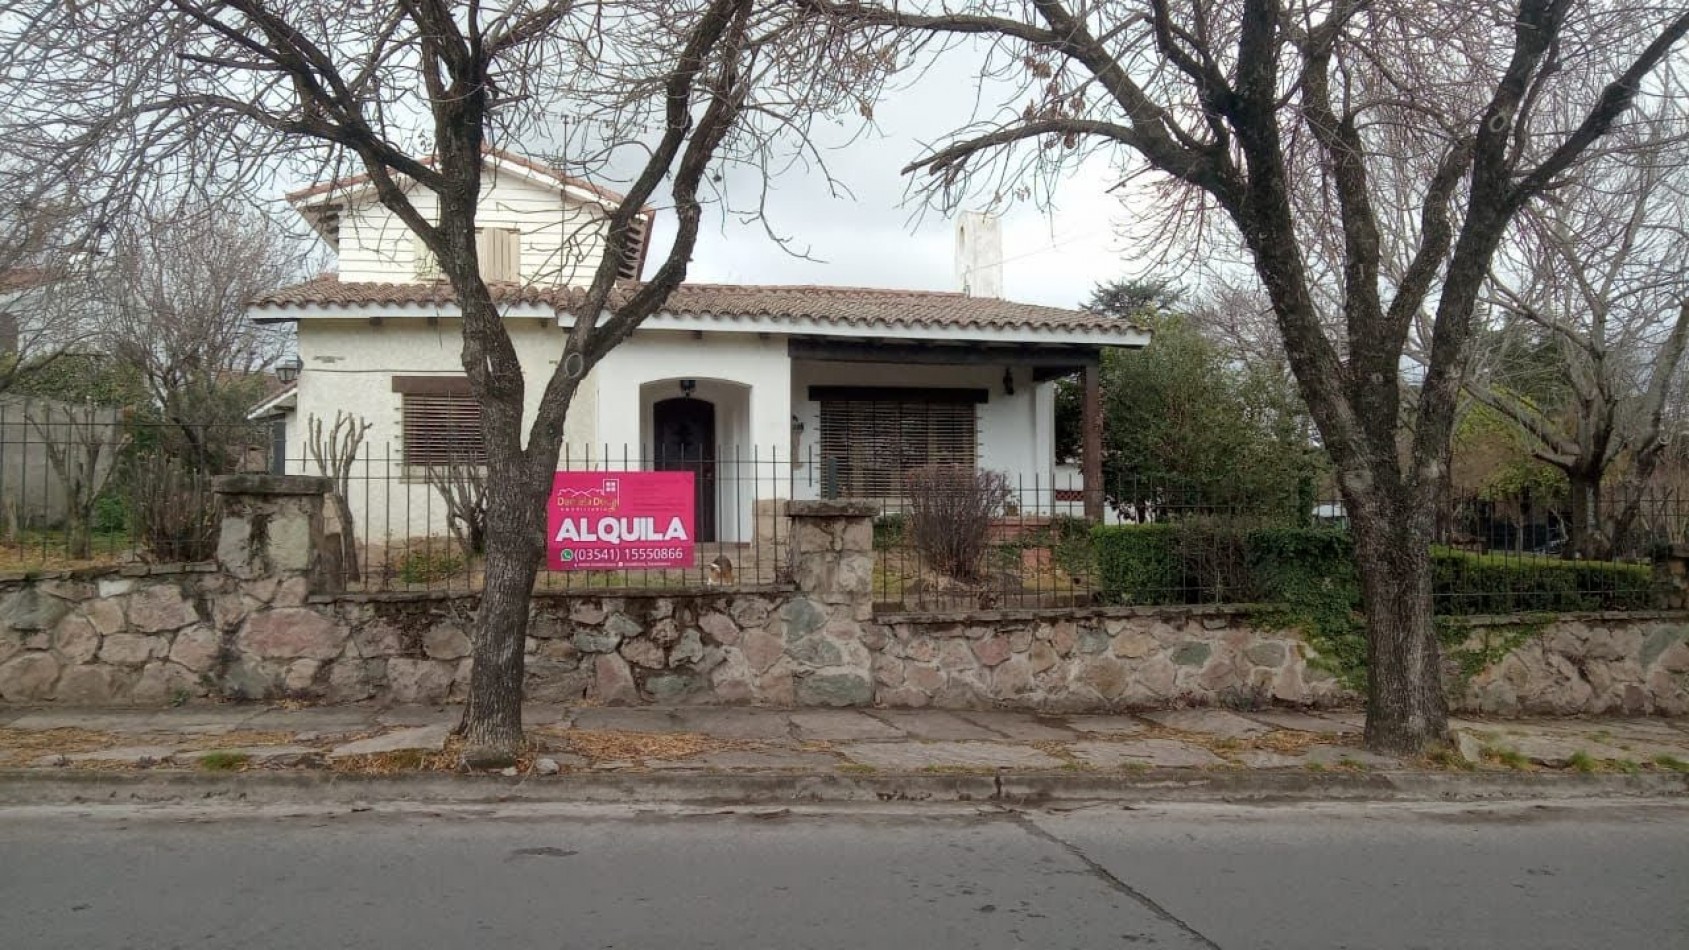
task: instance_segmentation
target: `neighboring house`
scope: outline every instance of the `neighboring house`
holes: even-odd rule
[[[585,379],[569,412],[563,468],[683,468],[700,472],[699,532],[704,540],[749,541],[757,512],[776,499],[830,496],[895,498],[910,470],[929,464],[961,464],[1002,471],[1022,490],[1022,511],[1049,510],[1054,501],[1054,379],[1096,365],[1101,347],[1145,345],[1148,333],[1112,317],[960,294],[845,287],[688,284]],[[366,180],[354,178],[297,192],[289,200],[339,256],[338,272],[265,296],[251,308],[255,320],[296,322],[301,369],[297,384],[259,408],[286,418],[289,471],[305,456],[303,419],[353,411],[370,422],[363,462],[353,476],[352,502],[369,534],[438,533],[444,511],[421,478],[425,467],[480,454],[479,412],[461,368],[459,322],[451,290],[413,234],[377,202]],[[505,153],[489,152],[479,217],[482,267],[503,310],[528,382],[529,418],[561,351],[575,305],[599,262],[604,222],[619,196]],[[999,285],[1000,250],[964,243],[975,289]],[[646,252],[643,240],[621,265],[631,289]],[[418,188],[412,196],[422,214],[432,214],[432,194]]]

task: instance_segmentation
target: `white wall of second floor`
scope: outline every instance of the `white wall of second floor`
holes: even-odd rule
[[[484,174],[482,193],[476,213],[479,228],[514,230],[518,236],[521,281],[532,284],[582,286],[589,284],[603,254],[607,210],[597,202],[581,199],[559,187],[549,187],[489,163]],[[408,226],[370,194],[355,197],[341,216],[339,227],[338,272],[344,282],[410,283],[427,270],[419,259],[420,243]],[[437,216],[437,200],[430,190],[413,186],[408,195],[420,214],[433,221]]]

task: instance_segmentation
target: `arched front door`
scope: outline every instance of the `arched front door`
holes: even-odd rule
[[[707,400],[680,396],[656,402],[653,407],[653,430],[654,468],[659,471],[692,471],[695,475],[696,509],[696,532],[698,541],[716,541],[716,473],[715,468],[716,434],[715,405]]]

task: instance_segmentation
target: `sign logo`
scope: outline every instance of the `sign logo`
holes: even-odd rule
[[[692,567],[695,560],[695,512],[694,473],[688,472],[558,472],[555,476],[551,503],[548,507],[548,567],[552,570],[603,570],[636,567]]]

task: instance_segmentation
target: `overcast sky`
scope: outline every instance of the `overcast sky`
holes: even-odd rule
[[[923,153],[922,141],[966,122],[975,102],[971,70],[958,59],[946,73],[930,72],[911,88],[886,97],[875,106],[876,129],[826,153],[830,169],[852,194],[833,197],[820,173],[790,172],[774,181],[768,209],[769,226],[816,260],[806,260],[788,253],[768,237],[761,222],[742,223],[707,214],[688,279],[694,282],[834,285],[956,291],[954,220],[931,208],[921,217],[918,198],[904,196],[910,180],[899,169]],[[1093,160],[1061,183],[1047,212],[1028,202],[1008,207],[1003,218],[1004,295],[1018,301],[1073,308],[1086,299],[1095,284],[1125,274],[1127,256],[1118,233],[1125,209],[1105,191],[1117,180],[1105,162]],[[655,251],[672,238],[673,216],[660,213]]]

